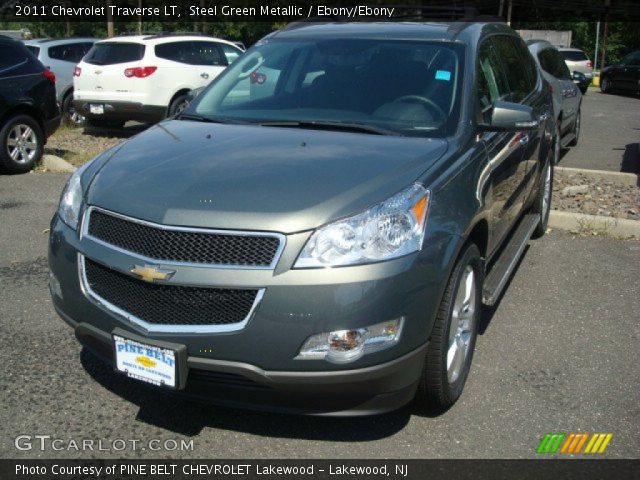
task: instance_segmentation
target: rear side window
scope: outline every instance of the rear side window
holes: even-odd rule
[[[191,52],[191,42],[181,41],[179,42],[173,42],[161,44],[155,46],[155,55],[160,58],[182,63],[190,63]]]
[[[560,53],[565,60],[577,62],[580,61],[587,61],[589,60],[587,56],[584,52],[580,51],[573,51],[569,50],[571,51],[560,51]]]
[[[507,79],[511,93],[510,101],[517,102],[522,102],[534,89],[537,82],[537,68],[532,57],[523,41],[516,37],[504,35],[499,35],[492,38],[499,56],[503,64],[507,74]]]
[[[135,43],[113,42],[115,43],[101,43],[95,44],[87,54],[83,60],[87,63],[97,65],[110,65],[137,61],[143,58],[145,50],[145,46],[141,44]]]
[[[29,52],[25,46],[17,42],[0,42],[0,78],[5,78],[15,76],[25,75],[39,72],[45,69],[41,63]]]
[[[70,43],[72,44],[67,44],[50,47],[48,50],[48,56],[53,59],[75,63],[79,62],[91,47],[91,44],[83,43]]]
[[[191,64],[197,65],[218,66],[227,66],[228,63],[219,45],[215,42],[195,41],[192,44],[193,54]]]
[[[25,47],[35,56],[38,57],[40,50],[40,48],[36,46],[29,45]]]
[[[243,52],[239,49],[235,47],[225,44],[221,44],[221,47],[227,60],[228,64],[230,64],[238,58]]]
[[[552,49],[547,48],[538,52],[538,57],[542,69],[551,75],[559,79],[570,79],[570,73],[565,62],[558,52]]]

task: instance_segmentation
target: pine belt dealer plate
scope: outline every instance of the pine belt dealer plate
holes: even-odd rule
[[[120,372],[125,373],[128,377],[159,386],[164,386],[176,389],[177,368],[176,363],[176,351],[162,347],[146,344],[122,337],[118,335],[113,335],[115,355],[115,369]]]

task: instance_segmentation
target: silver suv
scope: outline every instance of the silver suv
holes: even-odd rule
[[[84,121],[84,117],[76,113],[72,105],[73,95],[73,76],[75,65],[80,61],[93,45],[96,39],[88,37],[79,38],[55,39],[50,38],[26,40],[24,42],[28,49],[50,70],[56,75],[56,96],[66,118],[73,123],[81,125]]]

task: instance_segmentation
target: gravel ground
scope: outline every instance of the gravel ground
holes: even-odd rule
[[[121,129],[111,129],[81,128],[64,125],[52,136],[49,139],[45,148],[45,153],[59,156],[75,165],[81,165],[103,151],[111,147],[144,130],[147,125],[137,124],[130,124]]]
[[[636,186],[620,185],[609,180],[601,179],[596,180],[591,177],[581,174],[569,174],[565,172],[555,171],[552,205],[552,209],[588,214],[635,220],[640,220],[640,189]]]

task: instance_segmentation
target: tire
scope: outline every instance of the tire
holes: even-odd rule
[[[174,98],[169,106],[168,111],[168,117],[171,117],[182,112],[189,104],[191,100],[190,96],[186,94],[178,96]]]
[[[612,91],[613,87],[613,81],[608,77],[602,77],[601,80],[600,85],[602,94],[603,93],[609,93]]]
[[[579,138],[581,130],[581,108],[579,107],[574,124],[573,131],[574,135],[574,139],[569,143],[569,146],[577,146],[579,141]]]
[[[72,102],[73,100],[73,93],[71,92],[65,96],[62,105],[62,110],[66,123],[70,125],[77,126],[83,126],[86,122],[86,117],[78,113],[73,106]]]
[[[0,130],[0,166],[6,171],[10,173],[24,173],[30,171],[41,158],[43,153],[44,145],[44,134],[39,124],[33,117],[23,114],[19,114],[8,119],[4,124]]]
[[[90,127],[99,128],[105,128],[118,129],[123,127],[126,122],[119,120],[112,120],[92,118],[86,118],[86,125]]]
[[[480,252],[475,244],[470,243],[466,245],[457,260],[447,285],[437,313],[426,354],[425,363],[416,398],[429,411],[442,411],[450,407],[457,401],[461,394],[468,376],[475,346],[481,309],[482,273]],[[458,312],[465,310],[466,304],[465,323],[459,321]],[[451,363],[448,368],[449,351],[457,345]]]
[[[553,166],[547,161],[540,177],[540,181],[537,195],[531,210],[534,213],[540,214],[540,220],[532,235],[533,238],[540,238],[546,233],[551,205],[553,186]]]
[[[583,87],[581,88],[580,89],[581,93],[583,96],[587,94],[588,88],[589,87]]]

